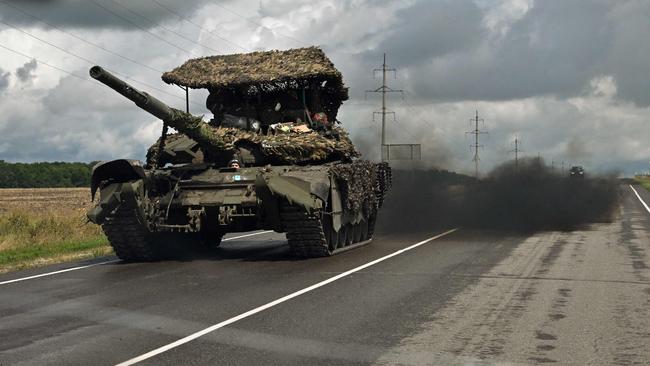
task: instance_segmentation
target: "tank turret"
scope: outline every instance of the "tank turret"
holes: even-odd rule
[[[246,155],[244,159],[249,165],[322,163],[339,160],[348,160],[359,155],[346,133],[342,128],[331,126],[325,131],[319,131],[307,126],[301,129],[295,126],[276,133],[267,129],[266,133],[249,129],[217,126],[204,122],[202,118],[171,107],[147,93],[135,88],[99,66],[93,66],[90,70],[91,77],[103,83],[135,103],[139,107],[162,120],[166,126],[171,127],[195,141],[201,147],[203,158],[209,162],[224,163],[232,159],[233,155]],[[162,140],[153,145],[148,155],[150,160],[157,160],[164,144],[165,135]],[[148,161],[152,165],[157,165],[152,161]]]

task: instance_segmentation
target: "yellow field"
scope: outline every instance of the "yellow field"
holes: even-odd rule
[[[87,222],[84,212],[94,204],[90,200],[89,188],[53,188],[51,189],[0,189],[0,273],[16,269],[32,267],[52,263],[107,254],[111,252],[99,226]]]

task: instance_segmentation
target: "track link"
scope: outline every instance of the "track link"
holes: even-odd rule
[[[324,229],[323,220],[330,219],[323,215],[321,211],[308,212],[302,207],[283,204],[281,208],[281,216],[291,250],[294,255],[299,258],[311,258],[331,256],[354,248],[371,243],[371,237],[367,240],[352,243],[345,246],[338,246],[334,249],[331,240],[332,236],[338,234],[332,231],[331,225],[326,225],[327,229]],[[370,234],[372,229],[368,228]],[[352,235],[351,231],[348,235]]]
[[[102,228],[117,256],[124,261],[152,261],[158,259],[158,254],[156,249],[152,244],[148,230],[141,224],[137,217],[137,213],[132,209],[119,208],[102,226]]]
[[[383,204],[386,195],[392,185],[392,170],[390,166],[386,163],[380,163],[377,167],[377,177],[374,188],[375,194],[377,198],[377,209],[379,209]]]
[[[328,247],[328,243],[323,230],[320,211],[315,211],[309,214],[304,208],[287,204],[282,204],[281,215],[286,234],[292,253],[297,257],[304,258],[323,257],[332,255],[333,253]]]

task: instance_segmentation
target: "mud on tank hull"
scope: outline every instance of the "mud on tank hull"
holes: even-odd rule
[[[98,190],[100,197],[96,206],[87,213],[90,221],[101,225],[118,257],[130,261],[147,261],[158,259],[157,239],[166,233],[179,233],[195,235],[218,244],[225,233],[263,229],[286,233],[292,253],[301,258],[328,256],[371,242],[378,210],[391,183],[391,172],[388,164],[376,164],[361,160],[350,163],[337,163],[315,166],[274,166],[234,169],[195,164],[148,170],[144,169],[139,162],[130,160],[116,160],[99,164],[94,168],[91,189],[93,198]]]

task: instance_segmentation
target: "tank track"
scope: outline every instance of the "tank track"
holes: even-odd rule
[[[374,189],[377,200],[377,210],[382,206],[386,195],[392,185],[392,169],[386,162],[377,164],[377,177]]]
[[[303,208],[287,204],[283,204],[281,208],[281,218],[286,232],[286,236],[292,252],[296,257],[303,258],[322,257],[331,255],[323,230],[320,211],[316,211],[309,213]]]
[[[387,193],[390,189],[392,185],[392,169],[386,162],[377,164],[377,178],[374,187],[374,192],[376,196],[376,206],[374,212],[372,212],[368,220],[368,238],[373,238],[374,234],[375,225],[379,208],[381,208],[384,202]]]
[[[152,261],[157,259],[158,255],[157,251],[150,240],[148,231],[138,219],[137,214],[133,209],[118,208],[116,212],[107,219],[102,228],[117,256],[124,261]]]
[[[331,256],[363,245],[369,244],[372,241],[368,235],[362,236],[363,240],[357,241],[351,240],[349,244],[345,245],[338,245],[334,249],[331,237],[338,235],[336,239],[340,239],[340,234],[335,233],[331,228],[325,229],[323,223],[323,215],[321,211],[308,212],[302,207],[290,205],[286,203],[281,206],[281,216],[287,239],[293,255],[299,258],[311,258]],[[353,235],[351,232],[346,235]],[[340,230],[347,230],[343,228]]]

